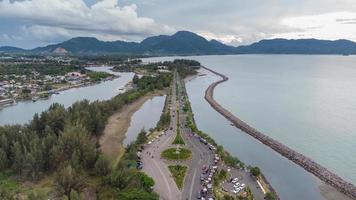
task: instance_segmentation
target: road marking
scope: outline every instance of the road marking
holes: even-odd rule
[[[257,182],[263,193],[266,194],[266,191],[265,190],[259,181],[257,179]]]
[[[190,192],[189,199],[192,199],[192,196],[194,184],[195,179],[197,170],[197,168],[195,168],[192,181],[191,180]]]
[[[166,177],[162,171],[160,167],[160,165],[159,167],[155,160],[153,160],[153,162],[154,164],[161,174],[162,178],[163,176],[164,182],[165,182],[168,189],[168,194],[171,195],[172,194],[171,191],[170,184],[169,184],[167,179],[166,178]]]

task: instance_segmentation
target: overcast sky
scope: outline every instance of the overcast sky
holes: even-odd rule
[[[31,48],[59,42],[78,36],[89,36],[104,40],[116,40],[139,41],[149,36],[163,34],[172,34],[179,30],[187,30],[195,32],[209,39],[216,39],[225,43],[236,46],[243,44],[249,44],[263,39],[278,38],[311,38],[335,40],[340,39],[347,39],[356,41],[356,0],[117,0],[0,0],[0,46],[8,45],[27,48]]]

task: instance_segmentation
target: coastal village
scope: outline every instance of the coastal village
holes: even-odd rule
[[[30,100],[35,101],[40,98],[46,98],[53,94],[57,94],[61,91],[74,87],[78,87],[107,78],[111,78],[112,75],[103,75],[95,76],[97,75],[90,76],[90,74],[94,74],[94,72],[89,72],[82,67],[80,70],[74,70],[77,68],[73,68],[73,71],[60,71],[60,73],[49,73],[38,71],[34,69],[26,73],[17,73],[17,71],[10,73],[2,72],[0,75],[0,105],[11,104],[18,100]],[[55,69],[58,65],[63,68],[70,66],[72,59],[65,57],[56,57],[48,56],[43,58],[35,58],[21,57],[17,58],[9,57],[1,57],[0,64],[6,69],[11,67],[9,66],[45,65],[51,66],[52,63]]]
[[[85,74],[81,74],[80,72],[70,72],[63,76],[54,76],[48,75],[42,76],[37,72],[33,72],[32,74],[26,75],[6,75],[0,76],[1,81],[0,82],[0,99],[13,99],[31,97],[39,95],[46,92],[50,93],[55,91],[63,86],[75,85],[83,83],[91,79]]]

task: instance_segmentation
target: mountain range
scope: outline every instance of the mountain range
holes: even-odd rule
[[[216,40],[208,40],[203,37],[191,32],[185,31],[179,31],[172,36],[162,35],[150,37],[145,39],[141,43],[136,42],[116,41],[109,42],[101,41],[95,38],[89,37],[76,37],[61,43],[46,46],[28,50],[8,46],[0,47],[0,52],[11,53],[46,54],[98,54],[124,54],[157,55],[205,55],[240,54],[356,54],[356,43],[348,40],[338,40],[332,41],[328,40],[306,39],[297,39],[293,40],[281,39],[262,40],[250,45],[234,47],[222,43]]]

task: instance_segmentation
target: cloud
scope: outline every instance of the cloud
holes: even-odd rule
[[[23,30],[25,34],[31,34],[39,39],[41,38],[47,42],[56,38],[68,38],[76,36],[95,36],[100,39],[111,40],[131,38],[139,38],[157,34],[167,33],[171,33],[175,30],[167,26],[156,23],[153,19],[145,17],[138,16],[135,4],[119,7],[117,0],[101,0],[89,6],[82,0],[72,0],[68,1],[58,0],[34,0],[14,1],[4,0],[0,2],[0,18],[7,18],[19,20],[23,23]]]
[[[213,40],[212,39],[222,42],[226,44],[230,44],[233,45],[238,44],[243,42],[243,38],[239,37],[235,35],[225,34],[217,34],[207,31],[197,31],[197,33],[209,40]]]
[[[356,12],[331,12],[333,13],[328,13],[316,15],[310,15],[295,17],[291,17],[285,18],[281,20],[281,24],[287,27],[297,29],[294,31],[283,33],[277,33],[272,36],[272,38],[280,37],[283,38],[312,38],[332,40],[339,39],[343,39],[356,40]]]

